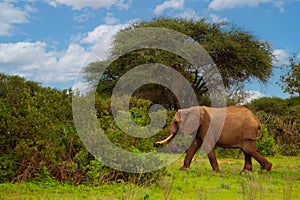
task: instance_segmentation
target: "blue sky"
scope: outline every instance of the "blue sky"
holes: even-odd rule
[[[43,85],[62,89],[72,87],[83,60],[96,45],[108,49],[114,34],[132,22],[150,20],[156,17],[163,16],[199,19],[204,17],[207,21],[214,22],[226,21],[254,34],[259,39],[269,42],[272,46],[273,52],[277,60],[273,62],[277,66],[288,63],[289,57],[293,55],[300,55],[300,27],[297,22],[300,16],[300,0],[294,0],[176,0],[68,0],[1,0],[0,5],[0,72],[12,75],[19,75],[27,79],[38,81]],[[279,79],[282,70],[274,69],[274,75],[267,84],[261,84],[256,79],[247,85],[247,90],[253,91],[255,96],[270,96],[287,97],[276,83]],[[105,53],[104,49],[99,56],[104,57]]]

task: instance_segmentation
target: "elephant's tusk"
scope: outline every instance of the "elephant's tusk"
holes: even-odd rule
[[[165,139],[161,141],[156,142],[156,144],[163,144],[167,142],[172,138],[174,134],[172,134]]]

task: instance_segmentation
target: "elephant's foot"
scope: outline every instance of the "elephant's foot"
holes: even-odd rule
[[[183,165],[180,169],[180,171],[187,171],[188,167],[184,166]]]
[[[242,172],[251,172],[252,170],[252,168],[243,168]]]
[[[252,171],[252,165],[245,165],[242,171]]]
[[[241,170],[240,174],[241,172],[241,174],[249,172],[252,172],[252,168],[243,168],[243,170]]]
[[[267,162],[262,165],[262,166],[264,170],[269,171],[270,171],[272,167],[272,163],[268,162]]]
[[[221,171],[217,168],[212,170],[214,171],[212,172],[220,173]]]

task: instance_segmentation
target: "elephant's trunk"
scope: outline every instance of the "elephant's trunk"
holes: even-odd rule
[[[166,139],[156,142],[156,144],[164,144],[168,142],[168,141],[172,139],[175,134],[170,134],[172,135],[169,135]]]

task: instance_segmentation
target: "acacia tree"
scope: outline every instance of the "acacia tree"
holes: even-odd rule
[[[300,63],[297,64],[295,60],[296,60],[296,58],[295,56],[290,59],[290,63],[289,66],[285,66],[290,70],[288,72],[280,77],[280,79],[282,82],[281,86],[284,91],[284,92],[288,93],[292,95],[298,94],[299,97],[300,95]]]
[[[154,20],[134,24],[125,29],[126,30],[148,27],[161,27],[174,30],[187,35],[200,44],[208,53],[216,64],[223,79],[224,86],[229,89],[241,85],[246,81],[255,78],[265,83],[272,74],[272,50],[269,43],[259,40],[252,34],[227,23],[209,23],[204,21],[204,19],[198,20],[175,19],[165,18],[152,19]],[[206,84],[201,73],[195,69],[198,69],[180,56],[158,49],[140,49],[126,54],[120,57],[111,64],[106,70],[103,75],[97,83],[99,91],[101,90],[101,94],[109,94],[115,84],[121,76],[129,70],[139,65],[149,63],[160,63],[175,69],[188,79],[197,95],[203,99],[207,91]],[[152,100],[173,99],[171,93],[163,96],[167,92],[165,88],[158,86],[149,85],[139,89],[136,93],[136,95],[140,94],[148,96],[152,96]],[[96,63],[92,63],[85,68],[86,73],[89,80],[93,80],[98,72],[101,61]],[[112,50],[112,56],[122,48],[122,42],[118,37],[124,29],[116,35]],[[130,42],[134,42],[134,38],[128,38]]]

